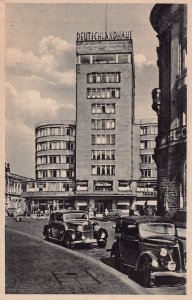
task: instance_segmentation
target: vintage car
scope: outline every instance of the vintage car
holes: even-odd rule
[[[56,240],[63,244],[66,248],[73,248],[77,244],[94,244],[99,246],[97,247],[103,248],[106,246],[108,235],[106,229],[100,227],[97,222],[92,222],[88,219],[88,215],[86,212],[78,210],[59,210],[51,213],[50,215],[48,224],[44,226],[43,234],[47,240]]]
[[[130,217],[122,217],[118,219],[113,227],[115,228],[115,239],[111,251],[111,256],[114,256],[116,265],[119,269],[123,264],[127,269],[129,271],[136,271],[140,282],[144,287],[152,287],[155,283],[155,276],[170,276],[185,277],[186,275],[185,256],[183,244],[177,235],[177,231],[173,222],[169,219],[156,216],[132,216]]]

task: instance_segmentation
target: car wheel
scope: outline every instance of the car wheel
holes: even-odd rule
[[[71,244],[71,239],[69,235],[66,235],[64,239],[64,246],[69,249],[72,249],[73,247],[72,242]]]
[[[49,241],[50,239],[50,232],[48,228],[46,231],[45,238],[45,240]]]
[[[119,270],[121,269],[121,263],[120,254],[118,249],[115,249],[114,255],[115,257],[115,268]]]
[[[106,246],[107,241],[105,240],[103,241],[97,241],[98,247],[101,248],[105,248]]]
[[[149,264],[146,260],[144,260],[141,266],[141,271],[140,276],[141,274],[141,280],[143,287],[150,288],[152,288],[154,286],[155,282],[155,277],[151,274],[151,270]]]

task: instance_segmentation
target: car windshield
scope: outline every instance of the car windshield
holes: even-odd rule
[[[139,225],[139,229],[140,233],[143,238],[147,238],[157,236],[162,236],[169,235],[174,236],[175,234],[175,228],[173,224],[163,223],[144,223]]]
[[[74,212],[76,213],[70,213],[64,214],[64,219],[67,220],[81,219],[85,219],[85,221],[88,217],[87,213],[83,212],[80,213],[76,212],[78,213]]]

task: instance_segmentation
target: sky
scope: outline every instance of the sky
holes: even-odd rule
[[[31,177],[35,177],[35,125],[42,121],[63,120],[75,120],[75,88],[76,52],[75,45],[77,32],[85,32],[90,31],[95,32],[104,31],[107,25],[107,31],[131,30],[134,50],[135,70],[135,100],[136,106],[135,115],[136,119],[147,118],[156,118],[156,114],[151,107],[152,101],[151,92],[153,88],[158,87],[158,75],[156,47],[158,46],[158,40],[149,20],[150,13],[154,4],[131,4],[77,3],[61,3],[55,4],[47,3],[43,4],[39,3],[34,4],[24,3],[7,3],[5,7],[5,78],[6,82],[5,99],[5,160],[10,163],[12,173]]]

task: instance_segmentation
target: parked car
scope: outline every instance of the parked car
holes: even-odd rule
[[[72,248],[77,244],[95,244],[102,248],[106,246],[108,235],[106,229],[100,227],[97,222],[92,222],[88,219],[88,215],[85,211],[69,210],[58,210],[60,211],[55,211],[51,213],[49,219],[48,224],[44,226],[43,234],[48,241],[52,239],[58,241],[68,248]]]
[[[176,228],[185,228],[186,230],[186,209],[182,208],[178,209],[172,217],[172,219],[175,224]]]
[[[116,266],[119,268],[121,264],[125,264],[129,270],[135,271],[144,287],[151,287],[154,285],[156,276],[170,276],[185,277],[186,273],[185,272],[186,266],[185,255],[182,241],[178,238],[176,229],[174,224],[170,219],[154,216],[134,216],[130,217],[124,217],[117,219],[115,227],[115,239],[111,251],[111,256],[115,257]]]

